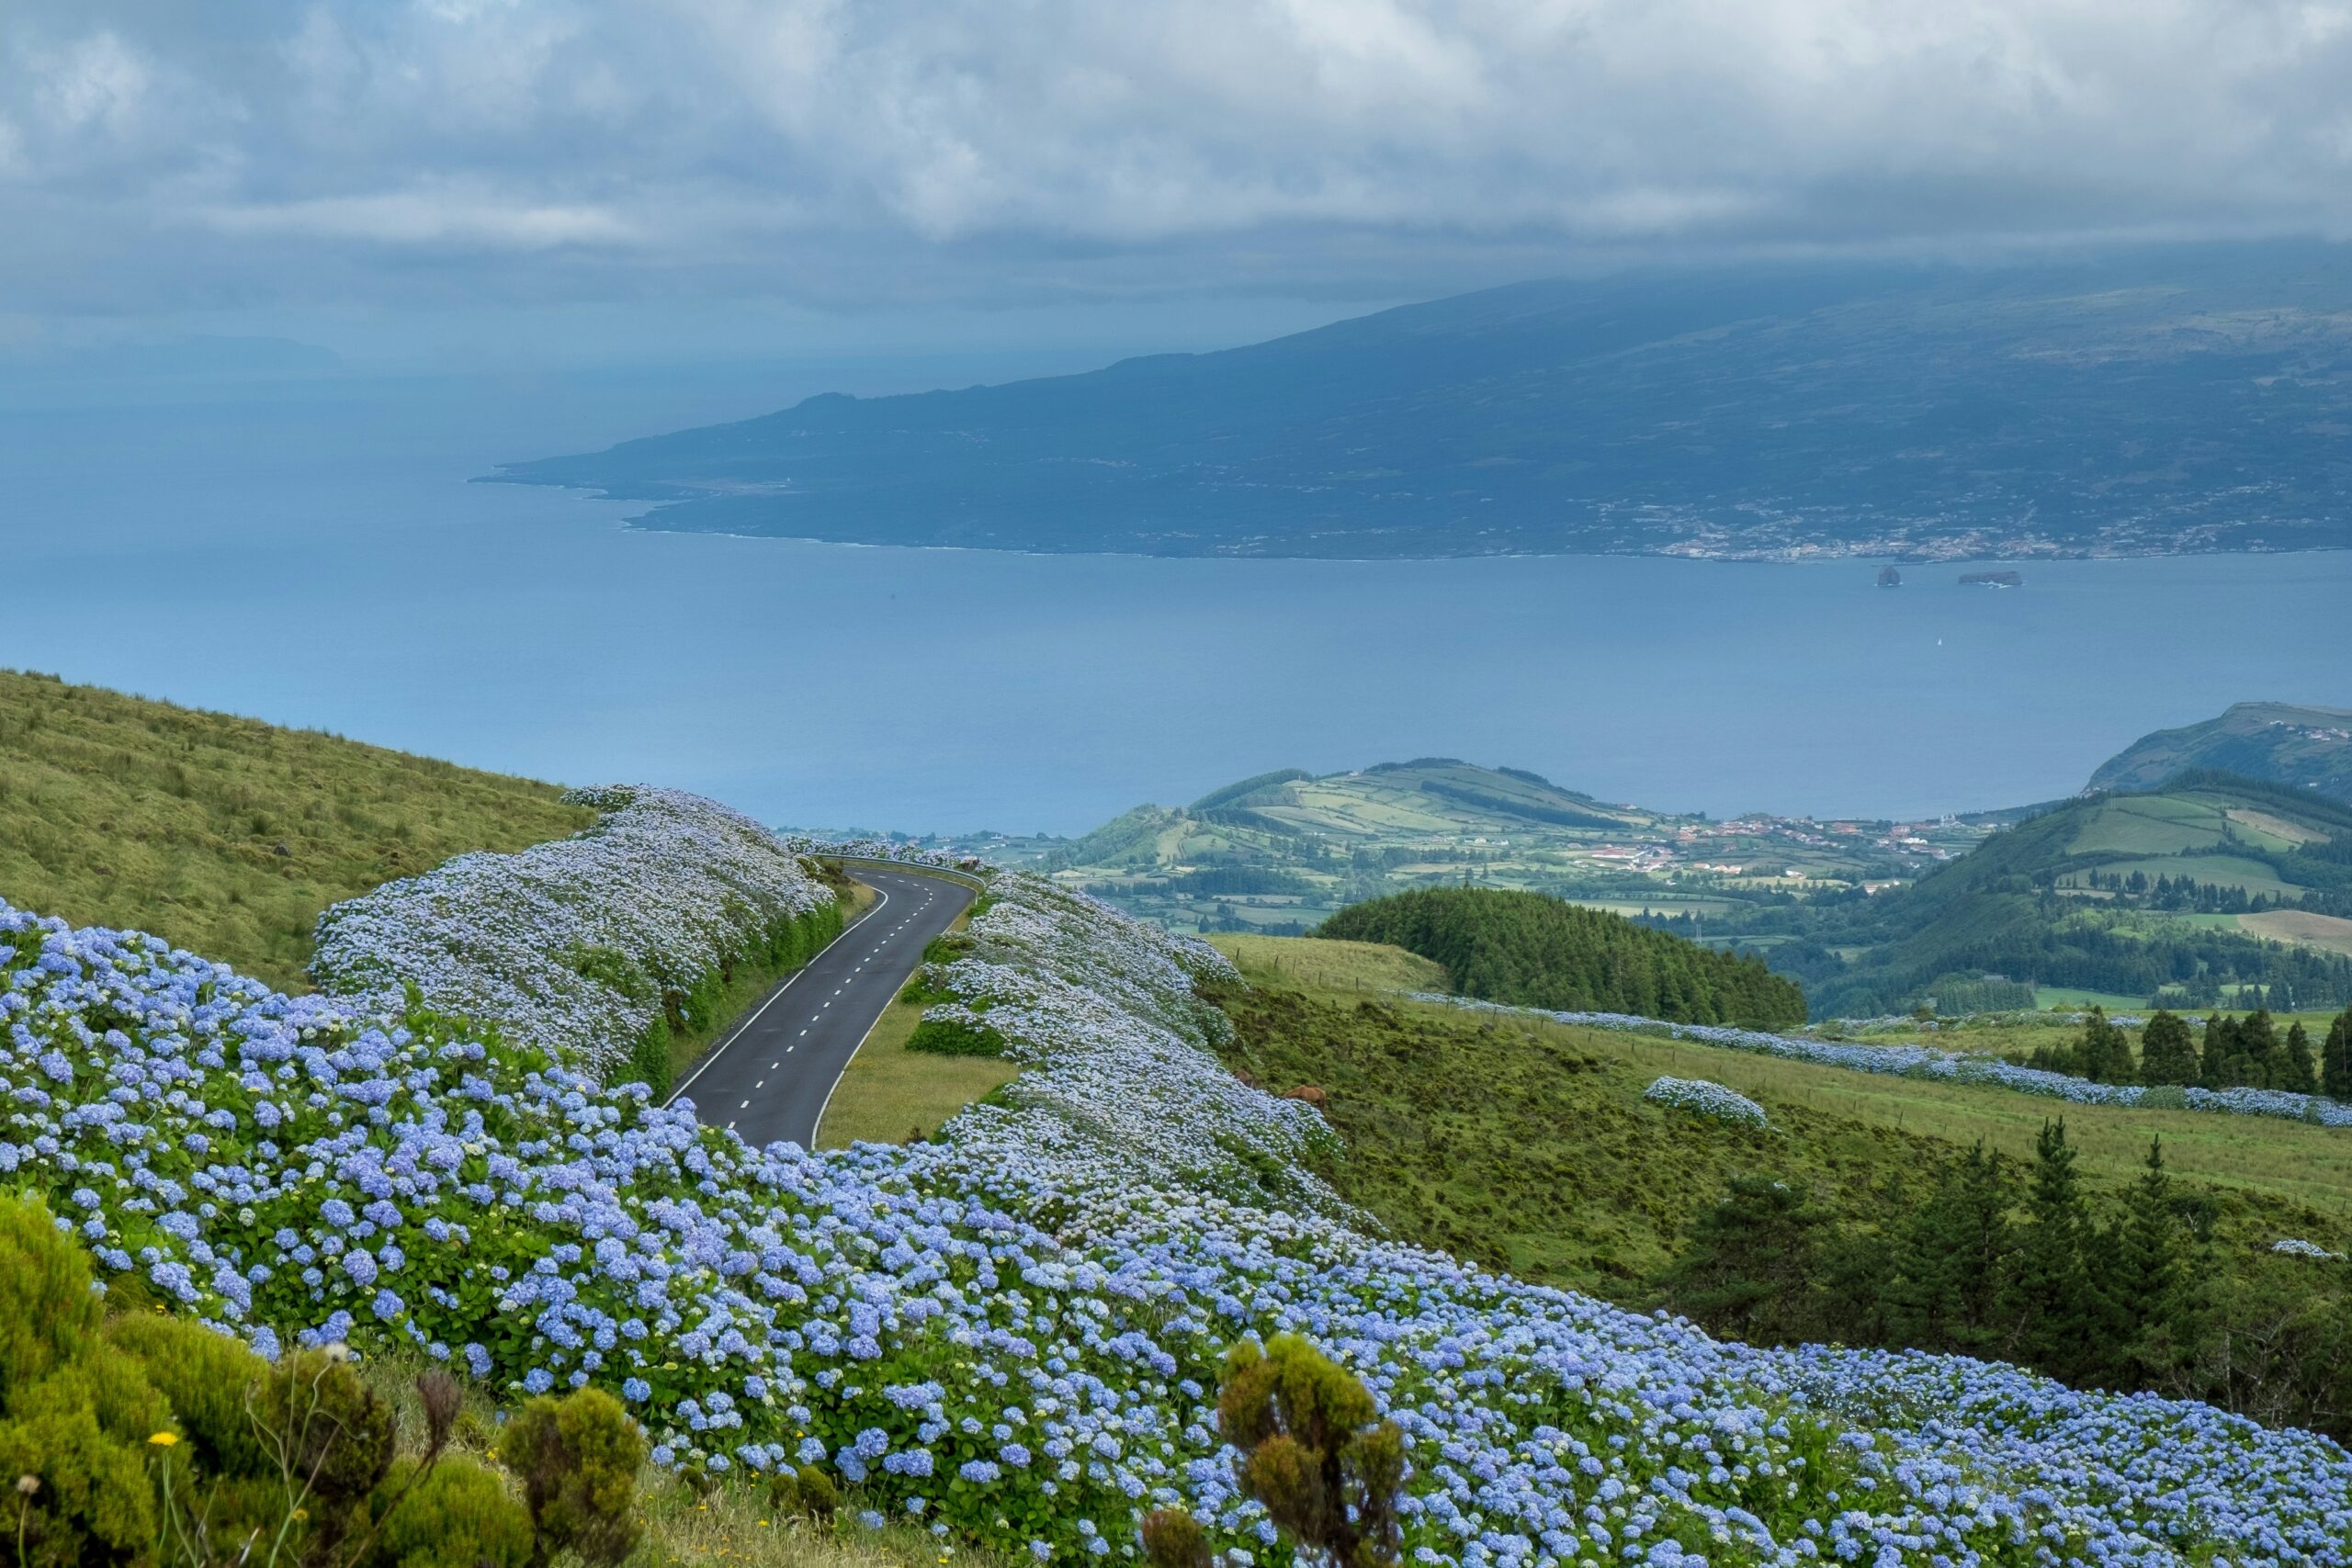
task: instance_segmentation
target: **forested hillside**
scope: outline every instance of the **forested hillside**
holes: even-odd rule
[[[314,921],[329,905],[473,850],[514,851],[585,828],[595,812],[562,802],[556,786],[468,769],[319,732],[286,728],[20,672],[0,671],[0,899],[78,923],[136,927],[287,987],[302,988]]]
[[[1676,1021],[1772,1027],[1796,1024],[1805,1018],[1804,998],[1796,984],[1770,973],[1758,959],[1714,951],[1616,915],[1524,891],[1437,888],[1405,893],[1351,907],[1322,924],[1317,936],[1392,944],[1442,964],[1457,993],[1487,1000],[1555,1010],[1628,1012]]]

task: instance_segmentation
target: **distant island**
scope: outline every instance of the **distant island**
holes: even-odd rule
[[[628,442],[601,452],[504,464],[493,480],[571,487],[645,503],[638,527],[845,542],[1067,553],[1387,558],[1531,554],[1639,554],[1731,559],[1952,561],[2352,547],[2352,475],[2324,432],[2352,428],[2352,268],[2341,245],[2274,243],[2142,250],[2088,261],[1976,267],[1848,264],[1652,271],[1598,280],[1533,282],[1396,309],[1244,348],[1131,359],[1085,374],[896,397],[819,396],[766,417]]]
[[[1962,573],[1958,580],[1962,585],[2000,588],[2015,588],[2023,586],[2024,579],[2021,573],[2013,570]]]

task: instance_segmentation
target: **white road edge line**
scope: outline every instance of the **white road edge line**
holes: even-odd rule
[[[769,1007],[812,968],[830,948],[865,921],[862,919],[847,926],[809,959],[765,1002],[722,1041],[683,1082],[675,1086],[662,1103],[666,1106],[673,1102],[754,1024]],[[888,888],[876,888],[882,898],[868,914],[877,914],[891,897]]]

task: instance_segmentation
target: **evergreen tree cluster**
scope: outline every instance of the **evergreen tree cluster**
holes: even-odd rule
[[[1317,936],[1396,944],[1443,965],[1457,993],[1496,1002],[1563,1010],[1617,1011],[1682,1022],[1774,1028],[1796,1026],[1805,1016],[1804,997],[1794,982],[1770,973],[1757,957],[1718,952],[1622,917],[1530,892],[1465,888],[1430,888],[1404,893],[1344,908],[1317,929]]]
[[[2129,1033],[2094,1007],[2078,1039],[2058,1048],[2043,1047],[2026,1058],[2027,1065],[2105,1083],[2278,1089],[2352,1100],[2352,1009],[2335,1019],[2317,1049],[2302,1021],[2291,1021],[2283,1032],[2267,1009],[2235,1019],[2215,1014],[2206,1020],[2201,1034],[2177,1015],[2160,1009],[2143,1029],[2136,1060]]]
[[[2154,1391],[2344,1435],[2352,1426],[2352,1273],[2346,1265],[2260,1254],[2233,1258],[2215,1237],[2213,1203],[2177,1190],[2155,1140],[2136,1182],[2095,1207],[2084,1190],[2063,1120],[2045,1123],[2023,1168],[1980,1143],[1917,1185],[1898,1176],[1875,1229],[1841,1230],[1803,1187],[1760,1176],[1741,1177],[1693,1223],[1688,1252],[1658,1280],[1668,1302],[1714,1332],[1757,1344],[1836,1341],[2009,1359],[2077,1386]]]

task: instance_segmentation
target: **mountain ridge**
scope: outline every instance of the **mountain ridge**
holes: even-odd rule
[[[2217,717],[2147,734],[2099,766],[2086,785],[2086,792],[2156,789],[2181,773],[2199,770],[2222,771],[2267,783],[2310,789],[2342,803],[2352,804],[2352,709],[2260,701],[2236,702]]]
[[[828,393],[757,418],[501,467],[492,480],[568,486],[654,504],[636,524],[653,528],[857,542],[1054,552],[1404,558],[1502,554],[1636,553],[1773,560],[1831,555],[1962,559],[2343,547],[2352,471],[2311,433],[2352,423],[2352,289],[2331,246],[2179,246],[2077,262],[1985,266],[1778,266],[1529,282],[1411,305],[1212,354],[1144,355],[1077,375],[865,400]]]

